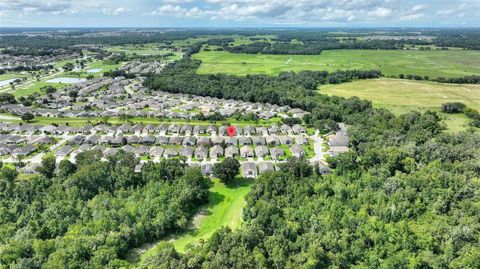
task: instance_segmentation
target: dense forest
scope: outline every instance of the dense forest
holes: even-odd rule
[[[138,162],[133,155],[122,152],[108,158],[107,162],[100,162],[101,151],[87,151],[78,155],[76,165],[65,160],[60,163],[58,175],[53,174],[56,158],[48,157],[43,160],[40,169],[41,175],[29,180],[16,179],[16,170],[8,166],[1,167],[0,173],[0,268],[116,268],[129,265],[124,259],[129,249],[160,238],[186,227],[188,220],[199,206],[208,201],[207,195],[211,182],[201,174],[199,169],[188,168],[183,161],[176,159],[167,160],[156,164],[150,163],[143,168],[142,173],[135,173],[134,169]]]

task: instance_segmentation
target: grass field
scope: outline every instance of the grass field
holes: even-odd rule
[[[353,69],[378,69],[388,76],[397,76],[402,73],[434,77],[456,77],[476,74],[480,73],[480,51],[450,51],[434,50],[430,51],[410,50],[328,50],[319,55],[275,55],[253,54],[236,54],[223,51],[203,51],[192,56],[203,62],[197,72],[202,74],[213,73],[225,73],[241,75],[252,74],[265,74],[274,75],[284,71],[319,70],[325,70],[329,71]]]
[[[461,102],[470,107],[480,110],[480,85],[467,85],[445,84],[395,79],[384,79],[366,80],[362,80],[349,83],[334,85],[325,85],[320,88],[321,93],[346,97],[357,96],[363,99],[371,100],[374,106],[387,108],[396,114],[400,114],[408,112],[412,110],[423,111],[428,110],[440,111],[440,104],[447,102]],[[446,118],[445,122],[450,130],[455,131],[465,129],[468,119],[462,115],[449,115],[442,113]]]
[[[219,126],[228,124],[243,127],[247,125],[260,126],[264,126],[274,124],[281,124],[281,119],[277,117],[266,120],[259,120],[258,122],[252,121],[240,121],[233,119],[227,119],[224,121],[217,121],[213,122],[196,120],[170,119],[146,118],[137,117],[128,119],[128,121],[124,121],[119,118],[112,117],[114,118],[108,118],[107,122],[110,124],[137,123],[148,124],[159,124],[164,123],[171,124],[176,123],[180,124],[203,125],[214,125]],[[96,124],[103,123],[103,119],[101,117],[91,118],[72,118],[64,117],[66,118],[58,117],[37,117],[30,122],[33,124],[45,125],[52,124],[56,124],[63,125],[67,124],[70,126],[82,126],[86,124]],[[21,122],[21,120],[2,119],[2,121],[16,123]],[[11,116],[10,114],[0,113],[0,115]]]
[[[224,226],[227,226],[233,229],[239,227],[242,221],[242,210],[245,205],[244,196],[250,191],[251,187],[252,181],[247,179],[237,179],[236,183],[230,185],[226,185],[215,178],[214,184],[210,191],[209,198],[209,202],[204,208],[200,209],[200,213],[196,215],[192,221],[191,226],[188,230],[180,234],[171,236],[165,240],[172,242],[176,250],[180,252],[184,252],[185,248],[188,244],[196,242],[201,239],[209,238],[215,231]],[[156,253],[156,248],[152,247],[143,253],[141,257],[136,257],[142,260]]]

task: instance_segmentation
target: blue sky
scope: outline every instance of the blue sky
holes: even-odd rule
[[[332,1],[316,0],[152,0],[22,0],[0,0],[0,27],[276,27],[305,27],[396,27],[400,26],[411,27],[480,27],[480,0],[432,0],[428,1],[408,0],[340,0]]]

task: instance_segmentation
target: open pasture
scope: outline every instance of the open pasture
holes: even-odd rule
[[[376,69],[381,70],[385,76],[397,76],[401,74],[410,74],[433,77],[461,77],[480,73],[480,51],[440,50],[423,51],[419,50],[328,50],[319,55],[277,55],[255,54],[237,54],[224,51],[202,51],[192,57],[201,60],[202,64],[198,70],[199,74],[220,73],[226,73],[239,75],[254,74],[262,74],[275,75],[284,71],[321,70],[330,71],[356,69],[366,70]]]
[[[356,96],[363,99],[371,100],[375,107],[379,107],[386,108],[397,114],[401,114],[414,110],[422,112],[428,110],[440,111],[440,107],[442,103],[451,102],[461,102],[475,109],[480,110],[480,85],[443,84],[437,83],[383,78],[385,79],[363,80],[335,85],[325,85],[320,88],[320,92],[326,94],[347,97]],[[454,131],[464,129],[468,119],[463,115],[455,115],[442,113],[446,118],[445,122],[450,130]]]

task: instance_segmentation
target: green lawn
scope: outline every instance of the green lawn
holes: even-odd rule
[[[447,77],[456,77],[476,74],[480,73],[480,51],[453,51],[434,50],[430,51],[410,50],[328,50],[319,55],[275,55],[253,54],[236,54],[223,51],[202,51],[192,57],[201,60],[202,64],[197,72],[202,74],[213,73],[226,73],[242,75],[251,74],[265,74],[274,75],[284,71],[319,70],[325,70],[329,71],[353,69],[378,69],[388,76],[397,76],[402,73],[434,77],[442,76]]]
[[[159,124],[163,123],[170,124],[177,123],[181,124],[202,125],[211,125],[209,124],[220,126],[225,124],[229,124],[237,126],[243,127],[247,125],[260,126],[264,126],[274,124],[279,124],[280,121],[279,118],[273,118],[269,120],[259,120],[258,122],[252,121],[238,121],[234,119],[228,119],[224,121],[219,121],[213,122],[197,120],[170,119],[148,118],[139,118],[132,118],[127,121],[123,121],[119,118],[109,118],[107,123],[114,124],[132,123],[153,124]],[[81,118],[41,117],[37,117],[30,123],[35,124],[45,125],[52,124],[67,124],[71,126],[82,126],[86,124],[93,124],[100,123],[104,120],[100,117],[94,118]],[[3,119],[4,122],[20,122],[20,120],[15,120]],[[3,114],[7,116],[12,116],[7,114]]]
[[[223,226],[227,226],[233,229],[238,228],[242,222],[242,210],[246,203],[244,199],[245,195],[250,191],[251,187],[252,181],[247,179],[237,179],[237,183],[226,185],[215,178],[214,184],[210,191],[209,198],[209,203],[204,207],[200,209],[200,213],[196,215],[192,221],[190,228],[180,234],[171,236],[165,240],[172,242],[177,251],[184,252],[187,245],[196,242],[201,239],[207,239],[217,230]],[[143,253],[140,260],[155,254],[157,249],[154,246]]]
[[[444,84],[429,82],[382,78],[373,80],[361,80],[349,83],[334,85],[327,85],[320,87],[320,92],[332,95],[347,97],[354,96],[358,96],[359,98],[371,100],[374,106],[387,108],[396,114],[400,114],[415,110],[419,111],[432,110],[440,112],[440,107],[442,103],[449,102],[461,102],[470,107],[480,110],[480,85],[470,85]],[[442,113],[446,118],[445,122],[451,131],[456,131],[465,129],[468,119],[463,115],[449,115]]]
[[[58,89],[59,89],[67,86],[71,84],[52,83],[48,83],[42,80],[38,82],[32,82],[29,86],[24,88],[18,87],[16,89],[13,93],[14,96],[17,97],[23,96],[27,96],[33,93],[40,92],[42,87],[47,86],[52,86]]]
[[[7,72],[3,74],[0,74],[0,81],[5,80],[20,78],[26,77],[30,77],[32,76],[25,72],[24,74],[23,74],[16,72]]]
[[[131,44],[118,46],[112,46],[107,48],[108,51],[117,52],[122,52],[130,56],[134,54],[142,56],[145,55],[158,56],[173,52],[175,55],[167,58],[170,60],[177,60],[181,58],[181,54],[177,52],[174,52],[171,50],[159,49],[160,43],[156,44],[152,43],[151,44],[135,45]]]

